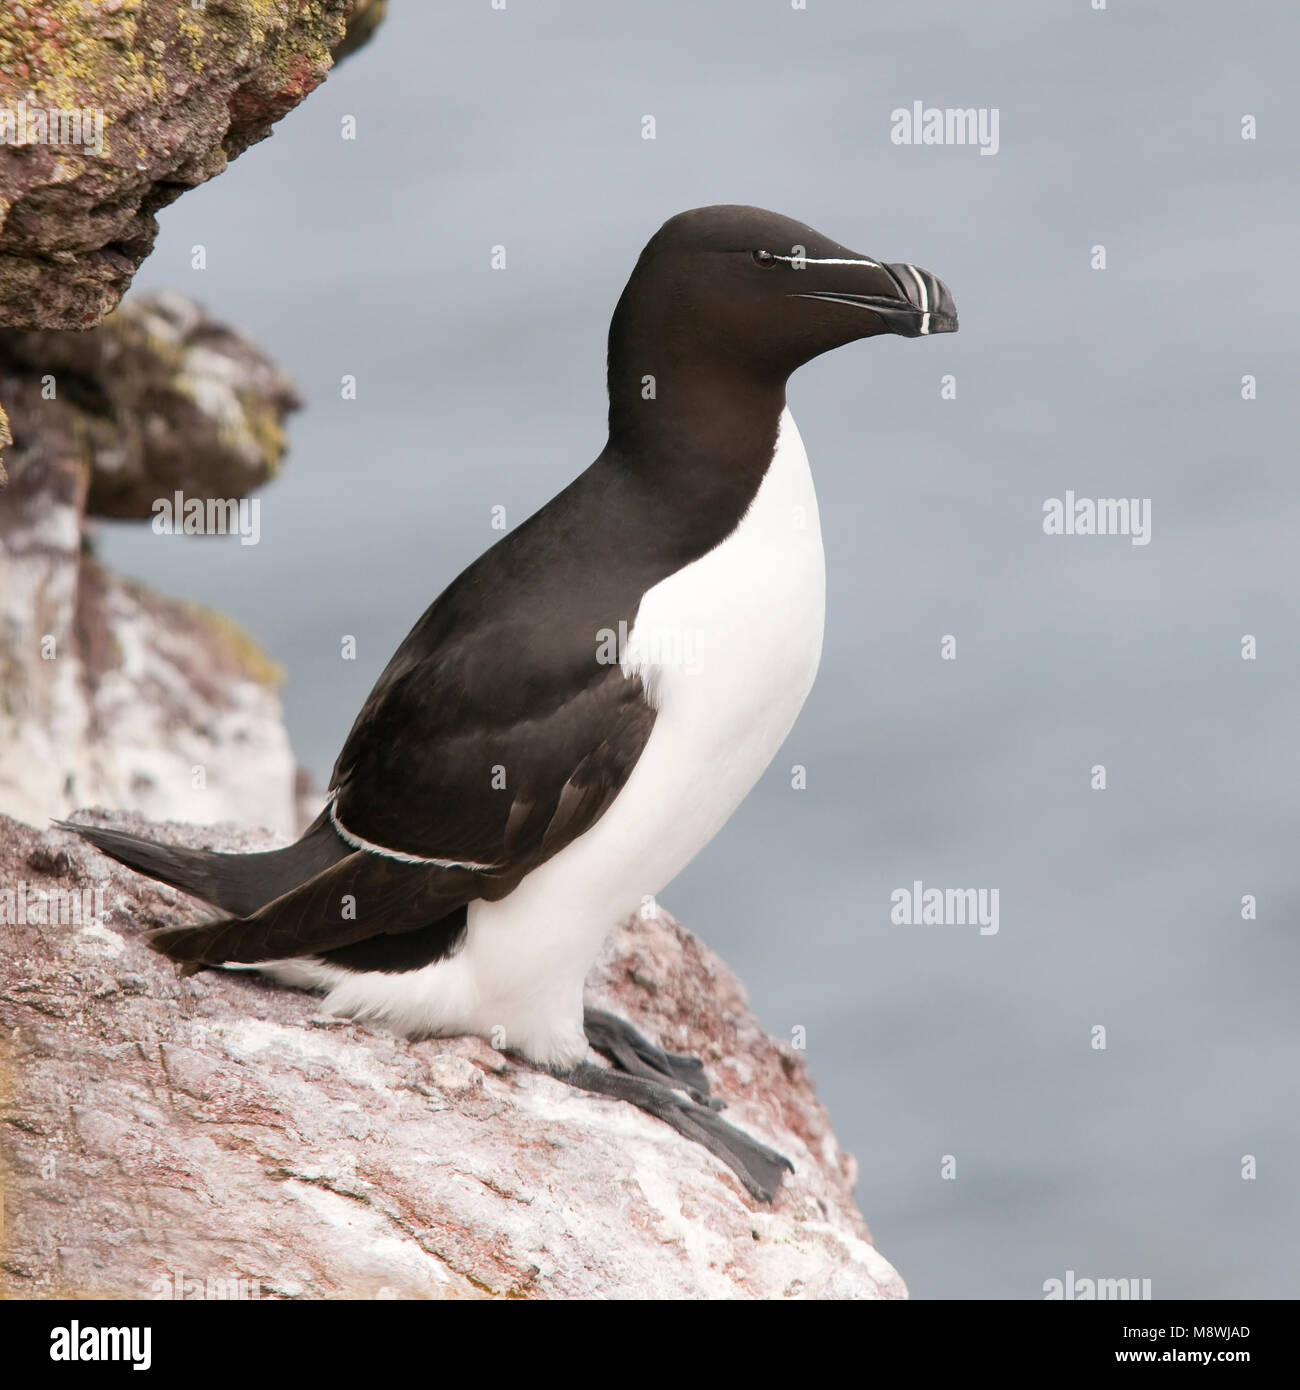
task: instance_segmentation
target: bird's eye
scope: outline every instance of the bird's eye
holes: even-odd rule
[[[753,252],[753,259],[755,263],[764,268],[773,268],[777,262],[775,256],[770,251],[764,250],[757,250]]]

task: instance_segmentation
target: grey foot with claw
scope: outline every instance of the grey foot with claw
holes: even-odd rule
[[[584,1015],[584,1027],[589,1044],[627,1074],[661,1082],[684,1089],[697,1103],[717,1109],[725,1108],[720,1100],[710,1098],[710,1087],[701,1059],[668,1052],[649,1040],[624,1019],[605,1011],[587,1008]]]
[[[793,1165],[785,1157],[721,1118],[722,1101],[710,1097],[708,1081],[700,1059],[668,1052],[651,1042],[625,1021],[604,1011],[587,1009],[583,1023],[591,1046],[614,1063],[610,1068],[587,1063],[565,1070],[551,1070],[551,1075],[582,1090],[623,1100],[667,1123],[680,1134],[700,1144],[732,1169],[750,1194],[759,1201],[771,1203],[786,1172],[793,1172]]]

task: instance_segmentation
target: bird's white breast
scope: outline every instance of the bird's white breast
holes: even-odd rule
[[[816,497],[804,447],[790,413],[782,415],[774,458],[749,510],[732,534],[705,556],[654,586],[643,598],[627,647],[623,669],[639,674],[658,715],[652,735],[626,788],[604,819],[618,812],[627,825],[655,826],[636,865],[630,866],[644,894],[657,893],[718,831],[764,771],[791,728],[813,683],[821,652],[825,602],[824,563]]]
[[[737,528],[713,550],[654,586],[644,595],[623,654],[624,670],[639,675],[658,713],[650,737],[624,788],[597,824],[526,878],[506,900],[472,906],[466,955],[493,950],[484,973],[537,981],[564,963],[578,991],[605,935],[616,922],[658,894],[716,834],[757,781],[789,732],[812,685],[821,653],[825,600],[825,573],[816,497],[802,440],[788,410],[782,417],[774,457],[753,502]]]
[[[784,411],[772,461],[751,505],[735,530],[713,550],[646,591],[622,652],[623,670],[640,677],[657,715],[650,737],[624,788],[597,824],[532,873],[504,900],[471,904],[465,945],[454,958],[407,976],[356,976],[337,989],[338,1004],[386,1014],[401,1026],[484,1033],[541,1061],[571,1063],[583,1055],[582,984],[605,936],[615,923],[659,893],[718,832],[766,768],[790,730],[814,681],[822,644],[825,598],[824,562],[816,497],[802,440],[789,411]]]

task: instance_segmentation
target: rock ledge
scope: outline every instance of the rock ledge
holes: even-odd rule
[[[166,1297],[905,1298],[903,1281],[874,1247],[850,1196],[856,1165],[839,1148],[798,1053],[766,1036],[748,1010],[742,986],[721,961],[665,914],[625,924],[613,936],[589,983],[589,999],[624,1016],[674,1050],[700,1054],[733,1119],[784,1151],[797,1167],[771,1209],[755,1205],[726,1167],[649,1116],[526,1070],[476,1038],[409,1042],[363,1025],[322,1018],[315,998],[232,971],[179,979],[139,934],[199,911],[192,900],[122,869],[66,833],[43,834],[0,816],[0,1163],[7,1188],[0,1276],[5,1297]],[[160,837],[232,850],[270,844],[246,833],[171,824],[149,828]],[[29,917],[81,910],[79,922],[17,922],[20,885]],[[142,820],[94,815],[139,830]]]

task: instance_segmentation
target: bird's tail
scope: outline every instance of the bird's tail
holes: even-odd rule
[[[112,829],[59,821],[54,822],[61,828],[73,832],[124,865],[210,903],[238,917],[248,916],[354,852],[335,831],[325,810],[296,843],[280,850],[252,853],[226,853],[167,845]]]

